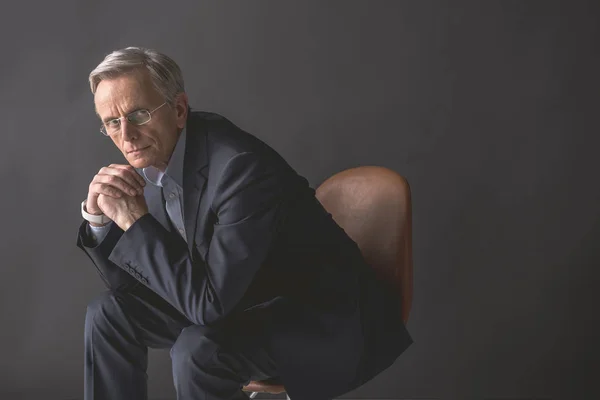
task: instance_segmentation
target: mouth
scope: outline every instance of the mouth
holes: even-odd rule
[[[145,150],[151,146],[146,146],[146,147],[138,149],[132,151],[128,151],[128,154],[131,155],[138,155]]]

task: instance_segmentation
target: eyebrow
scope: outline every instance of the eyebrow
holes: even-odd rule
[[[126,116],[136,111],[138,111],[146,108],[142,107],[135,106],[129,111],[125,113],[125,117]],[[110,116],[103,119],[102,120],[103,123],[105,123],[111,120],[118,118],[119,117]]]

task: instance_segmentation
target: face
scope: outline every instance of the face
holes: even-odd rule
[[[143,168],[152,165],[164,171],[177,142],[179,132],[184,128],[187,116],[188,99],[186,93],[180,93],[177,98],[174,106],[166,104],[151,114],[151,120],[147,123],[139,126],[131,123],[126,118],[120,119],[121,127],[120,132],[109,136],[131,165],[136,168]],[[153,110],[166,101],[154,88],[149,75],[145,70],[110,79],[103,80],[99,83],[94,97],[94,101],[97,113],[103,122],[116,118],[123,117],[136,110],[143,109]]]

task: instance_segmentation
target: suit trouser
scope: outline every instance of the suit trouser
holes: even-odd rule
[[[252,334],[252,327],[226,335],[209,333],[203,326],[194,325],[168,303],[146,287],[140,284],[126,294],[114,291],[105,292],[88,305],[85,323],[85,351],[84,382],[85,400],[147,400],[147,378],[148,348],[170,348],[173,378],[178,400],[205,399],[209,400],[244,399],[249,398],[241,389],[246,382],[277,376],[275,365],[265,350]]]

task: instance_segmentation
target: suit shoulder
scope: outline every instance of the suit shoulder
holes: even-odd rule
[[[284,161],[278,152],[265,142],[254,135],[244,130],[227,118],[219,114],[207,112],[195,112],[194,117],[200,119],[201,124],[194,124],[206,133],[206,143],[209,157],[214,160],[230,159],[242,153],[254,153],[261,157],[271,159],[271,161]]]
[[[208,112],[198,112],[193,116],[202,120],[201,130],[206,136],[205,144],[208,161],[209,179],[216,182],[220,179],[228,166],[232,166],[232,160],[237,159],[234,173],[239,173],[244,167],[244,163],[253,162],[260,164],[256,171],[276,171],[279,176],[284,177],[289,184],[297,184],[303,187],[308,185],[308,181],[300,175],[296,171],[284,158],[280,153],[256,136],[244,130],[222,115]]]

